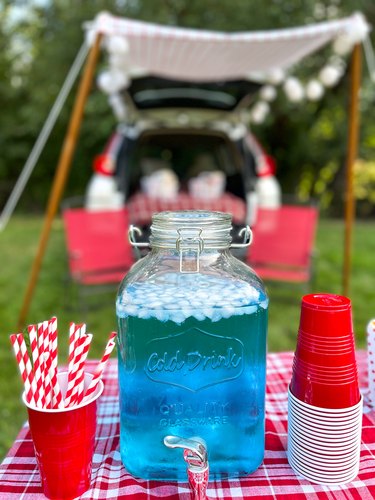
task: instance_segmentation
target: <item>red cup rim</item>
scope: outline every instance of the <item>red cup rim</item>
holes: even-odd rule
[[[321,419],[309,416],[310,415],[298,413],[299,408],[293,407],[289,413],[289,419],[293,424],[302,426],[306,430],[307,434],[317,438],[321,435],[322,439],[334,440],[342,438],[342,439],[351,440],[354,436],[355,431],[362,427],[362,414],[356,415],[350,420],[345,420],[338,422],[337,421],[333,422],[329,419],[325,420],[324,417]]]
[[[309,332],[306,332],[303,328],[299,328],[297,337],[297,341],[303,341],[312,343],[316,343],[326,345],[326,344],[334,346],[345,345],[349,344],[350,345],[354,345],[354,333],[352,330],[345,335],[332,337],[327,337],[320,335],[313,334]]]
[[[328,413],[339,413],[343,411],[344,410],[354,410],[357,406],[361,406],[362,408],[363,402],[363,397],[361,393],[360,394],[360,398],[358,402],[354,405],[348,407],[336,408],[330,408],[320,407],[306,403],[305,402],[298,399],[292,392],[289,385],[288,390],[288,395],[293,399],[300,405],[307,408],[307,409],[311,408],[312,410],[321,411]]]
[[[350,342],[354,343],[354,332],[352,328],[343,335],[333,336],[327,336],[321,333],[319,334],[312,333],[308,331],[304,330],[304,328],[300,326],[298,332],[297,339],[301,337],[308,339],[314,342],[319,342],[319,343],[336,345],[343,344]]]
[[[315,433],[318,436],[324,437],[327,434],[327,441],[339,438],[348,439],[356,437],[358,438],[358,433],[362,431],[362,426],[361,422],[355,422],[347,423],[343,422],[342,425],[332,425],[331,420],[323,421],[309,420],[307,417],[303,418],[289,415],[289,419],[294,428],[297,426],[304,427],[306,438],[308,438],[307,433]],[[313,438],[315,434],[311,434]]]
[[[358,456],[349,457],[342,460],[331,460],[329,463],[325,458],[307,454],[302,452],[298,448],[293,450],[292,454],[294,458],[296,458],[305,464],[313,468],[320,467],[320,471],[323,467],[324,470],[336,471],[336,472],[348,469],[354,466],[358,461]]]
[[[317,441],[322,441],[322,444],[319,443],[319,450],[322,446],[322,450],[337,444],[347,443],[345,446],[350,446],[356,441],[360,440],[361,435],[362,425],[355,425],[345,428],[339,428],[337,433],[337,428],[325,427],[316,423],[309,423],[304,420],[299,419],[294,416],[289,419],[290,429],[288,430],[293,430],[295,435],[299,436],[301,430],[303,432],[302,439],[306,439],[308,441],[312,441],[313,446]]]
[[[321,344],[317,342],[311,342],[300,338],[301,339],[297,339],[297,345],[296,349],[302,349],[314,352],[322,351],[322,354],[329,355],[342,355],[348,353],[354,353],[355,350],[353,342],[345,344],[339,345],[333,345]]]
[[[26,401],[26,394],[27,393],[23,392],[22,397],[23,402],[29,409],[43,413],[49,413],[53,414],[60,413],[64,413],[82,408],[90,404],[98,399],[101,395],[104,389],[104,384],[102,380],[99,380],[98,385],[95,391],[88,401],[83,402],[78,405],[70,407],[64,408],[50,409],[37,407]],[[85,372],[85,377],[89,376],[93,377],[93,374]],[[62,372],[58,372],[58,376],[69,372],[64,371]]]
[[[296,379],[303,378],[313,383],[331,384],[338,385],[347,385],[352,382],[357,384],[358,378],[357,374],[336,374],[338,375],[330,374],[324,374],[311,370],[307,370],[299,369],[297,373],[295,371],[293,374],[293,378]]]
[[[347,386],[353,384],[357,387],[358,385],[358,377],[353,374],[336,376],[332,375],[331,376],[327,375],[323,376],[322,374],[316,373],[312,371],[308,371],[300,369],[297,374],[293,373],[292,381],[294,386],[295,380],[302,380],[315,385],[317,384],[326,386],[329,385],[337,387]]]
[[[319,375],[336,378],[350,376],[357,376],[358,370],[356,366],[349,367],[332,366],[328,366],[318,365],[300,360],[297,356],[293,364],[293,368],[306,372]]]
[[[328,484],[332,486],[345,484],[350,482],[356,478],[358,474],[358,466],[349,469],[348,473],[342,476],[338,475],[334,476],[333,474],[328,477],[324,477],[313,473],[309,473],[309,471],[300,466],[299,463],[295,463],[292,457],[288,456],[288,461],[295,473],[312,483],[321,485],[324,484]]]
[[[325,457],[317,455],[313,453],[310,454],[309,451],[305,452],[302,448],[300,448],[299,444],[289,439],[288,444],[288,450],[293,452],[293,456],[302,458],[306,461],[305,464],[307,466],[309,461],[311,465],[316,462],[320,462],[326,461],[327,465],[331,467],[339,466],[341,460],[341,468],[345,469],[352,466],[357,462],[360,455],[360,447],[357,447],[357,450],[346,455],[338,455],[334,458],[328,457],[327,462]]]
[[[312,411],[303,406],[299,400],[290,398],[289,403],[297,413],[297,415],[303,416],[303,418],[314,419],[318,420],[328,418],[334,418],[336,422],[339,422],[346,419],[347,421],[351,422],[358,418],[362,417],[362,408],[358,407],[353,411],[344,412],[340,413],[330,413],[322,410],[318,412],[316,411]]]
[[[340,475],[345,475],[351,471],[356,470],[359,464],[359,460],[358,459],[353,461],[353,464],[352,464],[348,466],[344,466],[341,471],[336,471],[337,473],[337,477],[342,476]],[[291,454],[291,458],[289,452],[288,455],[288,461],[290,457],[296,465],[300,465],[300,468],[305,470],[309,470],[310,466],[310,465],[300,461],[298,457],[295,457],[294,453]],[[310,468],[314,469],[312,472],[314,475],[318,475],[318,472],[321,473],[321,476],[329,477],[332,475],[334,475],[335,471],[331,471],[331,473],[320,470],[316,471],[314,468],[312,464]]]
[[[337,377],[331,376],[332,377],[327,376],[323,377],[322,375],[311,372],[304,372],[300,371],[297,376],[293,375],[293,385],[298,381],[302,381],[306,382],[310,385],[332,386],[340,388],[344,388],[343,386],[355,385],[356,389],[358,385],[358,378],[352,375],[342,376]]]
[[[303,360],[298,354],[294,354],[293,364],[298,363],[302,366],[306,366],[310,369],[317,371],[322,371],[331,370],[335,372],[352,372],[353,370],[358,371],[356,360],[355,362],[344,365],[337,365],[339,366],[331,365],[318,365],[318,364]]]
[[[358,459],[353,461],[352,463],[344,464],[343,467],[338,466],[322,471],[322,468],[320,464],[313,463],[307,465],[304,459],[301,460],[302,457],[296,457],[293,452],[291,459],[295,467],[305,471],[309,471],[313,476],[322,478],[322,480],[326,480],[328,478],[334,477],[342,479],[342,478],[349,477],[356,471],[356,476],[358,473]]]
[[[340,430],[338,434],[333,430],[331,428],[322,430],[324,429],[319,426],[314,428],[312,425],[304,424],[299,420],[292,418],[290,420],[290,428],[288,428],[294,435],[300,439],[310,441],[314,446],[319,443],[319,450],[325,451],[333,446],[337,446],[346,448],[350,447],[353,443],[361,439],[361,431],[362,427],[361,425],[347,430]]]
[[[332,312],[345,311],[351,309],[351,303],[350,299],[344,296],[334,294],[320,293],[314,293],[303,296],[302,301],[302,307],[303,307],[319,311],[327,311]]]
[[[353,348],[337,349],[332,349],[332,351],[325,349],[327,348],[322,348],[318,346],[307,346],[302,343],[298,343],[296,348],[295,353],[300,352],[301,350],[312,355],[322,357],[326,361],[331,358],[335,359],[339,357],[352,355],[353,351]],[[352,359],[355,359],[354,355]]]
[[[332,337],[330,336],[324,336],[310,332],[305,330],[301,327],[299,327],[298,332],[297,339],[302,335],[303,338],[310,339],[315,342],[333,344],[347,343],[349,341],[354,342],[354,333],[352,328],[345,334]]]
[[[294,379],[297,375],[297,378],[301,376],[305,378],[314,379],[314,381],[332,381],[335,383],[343,383],[352,380],[356,382],[358,381],[358,374],[354,372],[338,373],[339,374],[321,372],[311,369],[302,368],[297,366],[293,373]]]
[[[318,458],[306,456],[302,453],[293,450],[293,454],[294,458],[308,466],[314,468],[314,469],[319,468],[324,470],[327,472],[340,472],[348,469],[357,465],[358,460],[358,456],[353,458],[341,461],[337,460],[336,462],[327,462],[323,459],[321,460]]]

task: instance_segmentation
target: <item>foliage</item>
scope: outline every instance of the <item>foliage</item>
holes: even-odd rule
[[[5,203],[83,40],[82,25],[104,9],[119,15],[154,22],[190,27],[230,31],[279,28],[305,24],[347,15],[360,9],[373,25],[375,21],[375,8],[372,0],[288,0],[166,0],[162,2],[151,0],[91,0],[12,1],[0,0],[0,149],[0,208]],[[323,208],[333,203],[339,210],[342,204],[347,130],[346,108],[347,104],[348,74],[340,84],[326,94],[321,102],[294,105],[284,99],[281,93],[272,106],[272,114],[265,124],[255,127],[255,131],[266,148],[276,159],[278,164],[278,176],[285,193],[299,192],[300,196],[321,198]],[[93,92],[89,99],[66,195],[83,194],[91,173],[92,158],[102,149],[116,123],[104,96],[99,92]],[[23,195],[20,208],[40,211],[45,205],[73,102],[73,91],[53,132]],[[364,69],[364,82],[362,96],[362,138],[360,157],[367,161],[373,160],[375,147],[375,127],[367,110],[374,106],[375,92]],[[328,52],[322,51],[307,60],[297,71],[302,78],[314,75],[324,64]]]
[[[354,166],[354,186],[355,196],[358,201],[359,208],[363,213],[367,215],[375,213],[375,161],[366,161],[359,159]]]

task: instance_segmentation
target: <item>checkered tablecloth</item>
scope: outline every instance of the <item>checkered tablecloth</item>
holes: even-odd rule
[[[289,465],[286,456],[287,432],[287,386],[291,377],[292,353],[274,353],[268,355],[266,411],[266,449],[264,463],[255,473],[237,480],[213,481],[209,483],[207,493],[208,499],[246,499],[250,498],[299,500],[304,499],[355,499],[362,500],[375,498],[375,411],[368,407],[365,397],[360,472],[355,481],[346,485],[338,486],[326,486],[316,485],[296,476]],[[167,500],[190,499],[188,483],[168,483],[135,479],[127,473],[120,460],[119,445],[119,428],[117,374],[117,361],[112,361],[104,376],[105,390],[100,400],[97,437],[93,465],[92,488],[80,498],[98,499],[111,498],[128,498],[133,500],[162,498]],[[31,439],[27,424],[25,424],[0,467],[0,499],[26,499],[35,500],[43,497]],[[366,392],[367,380],[366,353],[360,350],[357,355],[362,391]]]
[[[246,204],[244,200],[229,193],[224,193],[218,198],[212,200],[195,198],[187,193],[181,192],[175,199],[169,200],[165,200],[158,198],[152,198],[142,193],[138,193],[131,197],[127,203],[130,219],[132,223],[142,226],[150,225],[152,214],[163,211],[190,210],[205,210],[226,212],[232,214],[233,222],[239,224],[244,224],[246,217]]]

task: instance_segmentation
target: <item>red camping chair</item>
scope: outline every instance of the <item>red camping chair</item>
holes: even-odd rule
[[[256,224],[253,229],[253,242],[249,248],[247,258],[250,265],[263,280],[283,281],[301,283],[309,283],[312,276],[312,258],[318,214],[318,208],[314,206],[285,205],[277,209],[259,209]]]
[[[71,280],[78,285],[79,296],[82,300],[84,287],[87,294],[95,290],[93,285],[108,285],[119,285],[122,279],[134,262],[133,252],[127,236],[128,230],[128,215],[125,209],[110,211],[88,211],[83,208],[63,208],[63,219],[65,227],[69,269]]]

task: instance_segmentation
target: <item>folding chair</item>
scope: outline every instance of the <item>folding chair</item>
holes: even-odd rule
[[[83,208],[65,208],[63,210],[63,219],[65,230],[70,280],[78,286],[79,299],[83,299],[87,294],[108,290],[108,286],[112,288],[119,284],[134,262],[133,252],[127,236],[128,230],[128,215],[126,209],[90,212]]]
[[[282,281],[300,283],[310,283],[312,276],[312,260],[316,229],[318,218],[318,208],[314,206],[284,205],[278,209],[259,209],[256,225],[253,229],[253,241],[248,251],[247,260],[250,265],[263,280]]]

